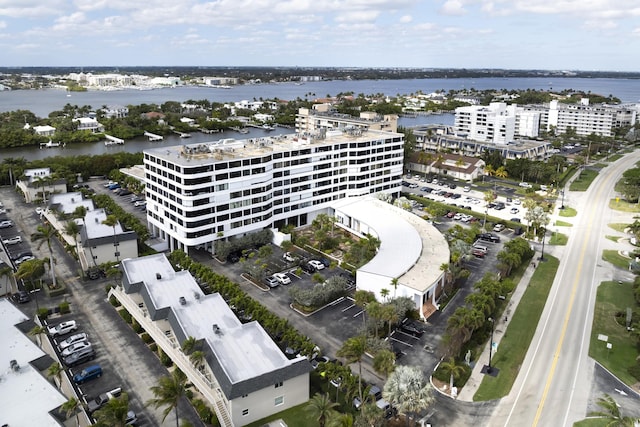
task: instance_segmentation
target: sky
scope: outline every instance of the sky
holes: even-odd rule
[[[0,0],[0,66],[243,66],[473,68],[624,71],[640,71],[640,0],[212,0]]]

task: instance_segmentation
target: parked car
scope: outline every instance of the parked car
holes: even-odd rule
[[[70,345],[61,352],[61,357],[66,357],[70,355],[79,351],[84,350],[88,348],[91,348],[92,346],[90,342],[86,340],[82,341],[80,341]]]
[[[420,337],[424,334],[424,329],[408,319],[404,319],[401,323],[399,327],[402,332],[412,335],[416,337]]]
[[[519,211],[519,209],[515,207],[514,207],[510,209],[510,213],[513,214],[517,214]]]
[[[44,214],[45,210],[41,207],[36,207],[35,211],[37,215],[41,215]]]
[[[369,400],[373,402],[376,402],[382,399],[382,392],[380,388],[374,385],[373,385],[369,387],[369,388],[367,396],[366,395],[365,400]],[[362,404],[360,401],[359,397],[355,397],[353,401],[353,406],[357,409],[359,410]]]
[[[95,359],[96,356],[93,347],[91,347],[75,352],[68,356],[63,358],[62,360],[65,366],[70,367],[76,366],[91,360]]]
[[[517,217],[513,217],[515,218],[511,218],[510,221],[514,222],[521,223],[521,219]]]
[[[90,414],[101,408],[111,399],[119,397],[122,391],[119,387],[114,389],[107,392],[101,394],[94,399],[87,402],[87,407]]]
[[[282,273],[276,273],[272,276],[275,277],[278,282],[283,285],[287,285],[291,283],[291,279],[286,274]]]
[[[0,228],[9,228],[13,226],[13,222],[10,220],[3,220],[1,221],[0,222]]]
[[[265,279],[265,283],[271,288],[275,288],[275,287],[279,286],[280,282],[273,276],[270,276]]]
[[[127,416],[125,420],[125,425],[135,425],[135,424],[137,421],[137,417],[134,411],[128,411],[127,414]]]
[[[500,237],[491,233],[483,233],[477,236],[481,240],[489,241],[495,243],[499,243],[500,241]]]
[[[471,187],[469,186],[464,186],[463,191],[465,192],[469,192],[471,189]]]
[[[500,232],[504,230],[506,225],[498,223],[500,224],[496,224],[493,228],[493,231],[496,232]]]
[[[283,258],[287,261],[290,262],[294,262],[296,258],[295,257],[291,252],[286,252],[283,254]]]
[[[102,377],[102,370],[101,366],[96,364],[97,365],[90,365],[74,375],[73,378],[74,383],[79,384],[98,378]]]
[[[133,193],[130,190],[126,189],[121,189],[118,193],[119,196],[123,196],[130,195]]]
[[[317,260],[312,260],[308,261],[308,264],[312,266],[317,270],[323,270],[325,267],[325,265],[321,262]]]
[[[75,320],[69,320],[71,321],[66,321],[52,327],[48,327],[49,334],[53,337],[65,335],[69,333],[77,330],[77,325]]]
[[[23,262],[35,259],[35,257],[31,255],[26,255],[22,257],[21,257],[14,261],[16,265],[17,266],[21,265]]]
[[[316,270],[313,266],[308,263],[302,263],[300,266],[301,269],[305,272],[311,274],[313,274]]]
[[[22,239],[20,235],[5,239],[4,238],[3,243],[6,245],[12,245],[17,244],[22,242]]]
[[[146,206],[146,200],[139,200],[134,203],[134,207],[139,207]]]
[[[28,293],[27,292],[23,290],[19,290],[18,292],[13,295],[13,297],[14,301],[20,304],[26,303],[30,301],[30,297]]]
[[[59,351],[62,351],[70,346],[74,344],[82,341],[86,341],[88,339],[88,335],[85,333],[79,333],[71,336],[63,340],[58,343],[58,347]]]
[[[23,257],[28,256],[33,256],[33,253],[29,251],[25,251],[11,256],[11,259],[15,261],[16,260]]]

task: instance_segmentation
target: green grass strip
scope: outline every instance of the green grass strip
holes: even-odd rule
[[[566,207],[563,209],[559,209],[559,216],[566,217],[574,217],[577,215],[577,211],[574,208]]]
[[[626,270],[629,266],[630,258],[626,258],[619,254],[617,250],[604,250],[603,252],[602,259],[614,265],[615,266]]]
[[[562,246],[566,245],[568,241],[568,236],[562,233],[554,232],[548,243],[549,245],[553,245]]]
[[[495,354],[492,359],[492,365],[501,370],[496,377],[484,376],[479,388],[474,396],[474,401],[483,401],[495,399],[505,396],[509,393],[513,385],[535,332],[556,274],[559,263],[558,259],[550,255],[545,255],[546,261],[539,264],[530,281],[529,285],[525,291],[511,320]]]
[[[585,169],[580,172],[580,177],[574,180],[570,185],[570,191],[586,191],[589,187],[598,174],[598,172],[590,169]]]
[[[630,203],[621,199],[617,198],[615,199],[611,199],[609,203],[609,207],[614,210],[625,212],[637,213],[640,212],[640,203]]]

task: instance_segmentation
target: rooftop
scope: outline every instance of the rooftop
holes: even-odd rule
[[[289,360],[272,340],[259,323],[253,322],[242,324],[220,295],[216,294],[205,295],[188,271],[175,272],[163,253],[139,258],[123,260],[122,266],[129,283],[143,282],[153,303],[156,308],[171,307],[186,336],[192,336],[197,339],[204,339],[209,345],[229,380],[233,384],[293,365],[296,360]],[[180,300],[184,297],[184,305]]]
[[[104,237],[113,237],[114,233],[114,227],[102,223],[107,219],[107,215],[104,209],[87,210],[84,221],[85,232],[88,239],[94,239]],[[119,222],[115,226],[115,234],[123,234],[123,229]]]
[[[327,131],[324,138],[318,135],[294,134],[278,135],[240,140],[227,139],[206,143],[187,144],[177,146],[152,148],[144,151],[146,153],[182,166],[190,166],[208,164],[219,161],[271,155],[274,153],[323,146],[338,143],[367,142],[377,137],[386,138],[396,136],[400,138],[404,135],[382,131],[370,130],[366,131],[343,132],[339,131]]]
[[[377,255],[368,263],[359,269],[362,271],[383,276],[398,278],[400,283],[421,292],[426,291],[442,274],[439,266],[449,262],[449,247],[443,235],[433,226],[415,214],[369,196],[365,196],[358,198],[348,198],[332,205],[334,209],[356,219],[372,228],[381,242]]]
[[[12,426],[28,425],[37,426],[52,426],[59,427],[60,425],[49,413],[65,403],[67,399],[36,369],[29,363],[45,355],[43,351],[21,331],[15,326],[29,319],[6,299],[1,299],[0,304],[0,340],[2,347],[0,354],[0,399],[0,424]],[[10,367],[11,360],[15,360],[20,367],[18,371],[14,371]],[[28,413],[28,423],[25,424],[25,417]]]
[[[89,211],[95,208],[92,200],[84,199],[82,193],[78,192],[72,192],[70,193],[64,193],[52,194],[49,201],[50,206],[56,205],[60,206],[56,209],[66,214],[72,214],[78,206],[83,206]]]

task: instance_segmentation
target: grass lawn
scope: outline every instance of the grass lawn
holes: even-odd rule
[[[636,203],[630,203],[624,200],[620,199],[611,199],[608,206],[612,209],[624,212],[632,212],[636,213],[640,212],[640,204]]]
[[[248,427],[258,427],[263,426],[269,422],[280,419],[284,420],[288,426],[298,426],[313,425],[317,423],[310,417],[305,410],[306,403],[305,403],[265,418],[250,424],[248,424]]]
[[[554,232],[548,243],[550,245],[556,245],[563,246],[567,244],[568,240],[568,236],[562,233]]]
[[[574,225],[568,222],[557,220],[554,225],[558,226],[571,227]]]
[[[632,259],[621,256],[616,250],[604,250],[603,252],[602,259],[612,264],[617,267],[624,269],[628,269],[630,260]]]
[[[480,386],[473,398],[474,401],[484,401],[499,398],[508,394],[511,389],[533,337],[545,304],[559,264],[558,259],[550,255],[545,255],[546,261],[539,264],[508,326],[497,350],[492,359],[492,364],[501,371],[496,377],[484,376]]]
[[[581,421],[577,422],[573,424],[573,427],[605,427],[607,426],[607,422],[605,419],[601,418],[588,418],[590,419],[585,419]]]
[[[566,217],[574,217],[577,215],[577,211],[574,208],[566,207],[563,209],[559,209],[559,216]]]
[[[613,229],[619,232],[624,232],[624,231],[628,226],[629,228],[629,224],[625,223],[609,223],[608,226]]]
[[[596,167],[600,169],[601,169],[607,166],[607,164],[602,163],[598,163],[594,165]]]
[[[624,156],[621,154],[615,154],[613,155],[608,157],[607,159],[609,162],[613,162],[618,160]]]
[[[615,242],[619,242],[617,241],[622,237],[616,236],[606,235],[605,237],[610,240]]]
[[[589,187],[592,182],[598,174],[598,172],[590,169],[585,169],[580,173],[580,177],[572,182],[570,185],[570,191],[586,191]]]
[[[631,283],[621,283],[609,281],[601,283],[598,287],[590,342],[589,355],[604,366],[625,383],[629,385],[639,382],[626,371],[628,367],[635,365],[635,360],[638,355],[638,351],[636,347],[637,340],[627,331],[625,326],[616,322],[615,314],[619,311],[625,311],[630,304],[634,305],[633,287]],[[597,340],[599,334],[608,335],[608,342],[612,344],[612,349],[608,350],[604,341]]]

